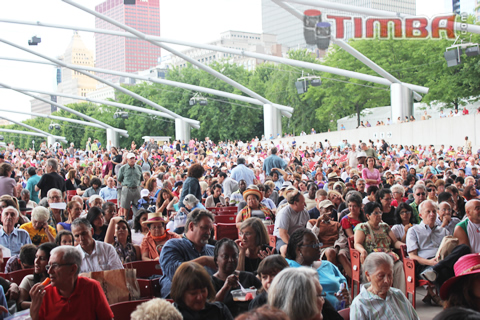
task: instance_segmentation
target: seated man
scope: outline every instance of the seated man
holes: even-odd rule
[[[82,196],[84,201],[88,201],[91,196],[94,195],[99,195],[101,189],[100,188],[102,184],[100,179],[98,178],[93,178],[90,183],[91,187],[87,188],[83,194]]]
[[[11,255],[18,255],[22,246],[26,244],[32,244],[29,234],[24,230],[15,228],[15,225],[18,221],[19,217],[19,213],[17,209],[12,206],[10,206],[2,210],[1,219],[3,226],[0,231],[0,244],[7,248],[11,251]]]
[[[286,248],[291,234],[299,228],[304,228],[307,224],[309,219],[309,215],[305,208],[305,199],[302,193],[295,189],[286,194],[288,205],[279,212],[275,221],[274,235],[277,237],[276,248],[279,250],[284,257],[286,253]]]
[[[473,200],[468,201],[465,207],[467,218],[458,224],[455,228],[453,236],[459,239],[459,245],[463,244],[469,246],[472,253],[480,253],[480,234],[478,231],[480,227],[480,200],[476,199],[471,199]]]
[[[348,258],[348,248],[341,243],[347,243],[344,232],[339,222],[333,221],[331,220],[331,216],[334,209],[333,203],[329,200],[324,200],[318,204],[318,209],[321,215],[316,219],[309,220],[307,224],[307,228],[312,230],[312,231],[318,238],[319,242],[323,244],[321,248],[321,259],[325,258],[330,262],[338,266],[337,258],[342,265],[348,276],[351,277],[351,265]]]
[[[461,220],[456,217],[452,217],[452,211],[453,211],[451,206],[448,202],[444,201],[439,203],[439,207],[438,214],[436,221],[436,225],[441,227],[447,229],[447,230],[451,236],[452,234],[453,236],[456,225],[461,222],[459,221]],[[450,195],[449,193],[446,194]]]
[[[88,201],[90,208],[95,206],[99,208],[103,208],[102,207],[104,203],[104,200],[98,195],[91,195]]]
[[[76,249],[80,252],[82,261],[80,268],[80,273],[111,270],[123,269],[122,263],[114,247],[107,243],[93,240],[93,228],[88,220],[84,218],[78,218],[71,223],[71,230],[77,244]]]
[[[10,257],[6,263],[5,268],[5,273],[8,273],[24,269],[30,269],[34,268],[34,264],[37,247],[32,244],[28,244],[21,247],[19,255],[14,255]]]
[[[308,211],[308,212],[310,219],[318,219],[320,215],[320,212],[318,208],[317,208],[320,203],[327,199],[327,193],[325,190],[321,189],[315,192],[315,202],[318,204],[313,208]]]
[[[214,251],[214,246],[208,244],[213,227],[214,219],[213,215],[208,211],[200,209],[194,209],[188,216],[185,227],[186,232],[183,238],[177,239],[172,239],[166,242],[161,251],[159,260],[163,274],[160,280],[162,298],[167,298],[170,293],[171,283],[176,270],[184,261],[193,261],[211,269],[209,273],[213,274],[213,270],[217,270],[213,259]]]
[[[449,235],[447,230],[441,227],[436,225],[437,213],[437,204],[431,200],[424,200],[419,207],[419,213],[422,220],[420,224],[410,227],[407,232],[406,242],[407,250],[409,257],[417,262],[415,272],[420,276],[440,287],[445,281],[454,276],[453,265],[463,255],[470,253],[470,248],[466,245],[459,245],[443,260],[438,262],[435,256],[442,241],[445,236]],[[440,304],[440,298],[434,293],[433,288],[429,287],[427,295],[423,301],[433,299],[435,303]]]
[[[112,199],[116,200],[117,198],[117,189],[115,183],[115,181],[113,177],[109,177],[107,180],[107,186],[101,189],[99,194],[101,198],[105,201],[112,200]]]
[[[68,246],[60,246],[51,250],[51,255],[46,269],[51,280],[51,284],[46,286],[41,283],[34,284],[29,293],[32,300],[30,310],[30,316],[33,320],[44,319],[98,319],[100,320],[113,319],[113,313],[110,308],[105,295],[99,283],[95,280],[78,276],[82,263],[82,258],[80,253],[74,247]]]

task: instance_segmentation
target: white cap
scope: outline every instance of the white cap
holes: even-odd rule
[[[149,194],[149,190],[147,189],[142,189],[141,192],[141,196],[142,198],[148,196]]]
[[[127,154],[127,159],[129,159],[133,157],[134,158],[135,158],[135,154],[130,152],[130,153]]]

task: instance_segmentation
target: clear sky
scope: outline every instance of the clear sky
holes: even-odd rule
[[[169,38],[173,38],[202,43],[218,39],[220,33],[229,30],[256,32],[261,32],[261,0],[160,0],[161,22],[161,36]],[[28,21],[36,21],[75,26],[94,27],[94,17],[59,0],[23,0],[21,1],[1,1],[2,9],[0,13],[0,18]],[[73,31],[6,23],[0,23],[0,38],[10,41],[51,57],[57,57],[63,54],[71,39]],[[54,91],[55,87],[55,75],[53,67],[27,63],[0,60],[0,83],[21,87],[43,90]],[[0,89],[0,109],[12,109],[30,112],[30,98],[20,93],[5,89]],[[431,16],[442,12],[444,7],[437,4],[443,0],[417,0],[417,15]],[[0,56],[17,57],[28,59],[40,60],[42,59],[0,42]],[[92,33],[79,32],[87,47],[94,51],[94,37]],[[80,3],[92,9],[104,0],[76,0]],[[35,35],[40,36],[43,40],[37,47],[28,45],[28,40]],[[16,120],[28,119],[29,116],[1,112],[2,114]],[[179,45],[176,49],[184,49]]]

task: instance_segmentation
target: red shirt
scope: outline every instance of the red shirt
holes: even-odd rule
[[[75,289],[69,298],[65,298],[59,294],[57,288],[49,285],[45,288],[46,293],[39,311],[39,319],[76,319],[80,320],[89,319],[96,319],[100,320],[105,319],[111,320],[114,316],[111,310],[105,295],[99,283],[95,280],[82,277],[78,277]]]

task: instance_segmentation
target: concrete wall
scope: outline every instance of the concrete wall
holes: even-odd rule
[[[322,133],[311,135],[294,137],[298,145],[302,145],[305,141],[307,145],[320,141],[324,142],[327,138],[333,146],[337,145],[345,139],[350,143],[357,143],[361,140],[368,143],[369,139],[375,140],[384,138],[389,144],[416,145],[429,145],[433,144],[437,150],[443,144],[447,148],[451,145],[455,147],[464,145],[465,135],[472,141],[472,145],[474,154],[480,147],[480,128],[476,129],[476,125],[480,124],[480,114],[471,114],[467,116],[461,116],[449,118],[433,119],[423,121],[419,120],[413,122],[382,126],[339,131]],[[293,137],[277,139],[273,141],[291,142]]]

